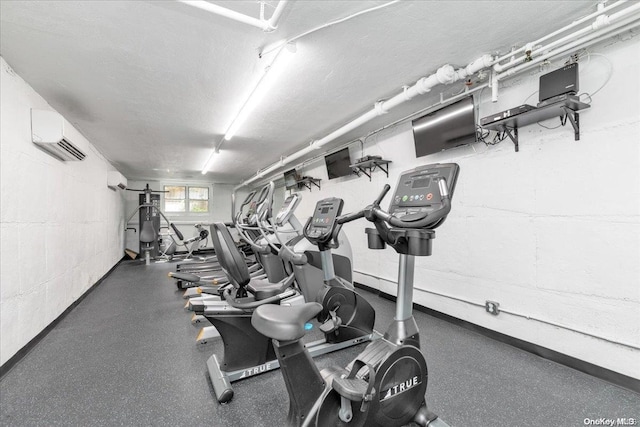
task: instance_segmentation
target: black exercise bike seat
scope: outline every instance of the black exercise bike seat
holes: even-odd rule
[[[305,334],[305,323],[317,315],[322,311],[322,305],[315,302],[311,302],[300,305],[287,306],[267,304],[257,307],[252,317],[252,324],[257,331],[266,336],[279,341],[291,341],[301,339]]]
[[[279,294],[283,292],[292,285],[295,278],[295,276],[291,275],[281,281],[276,283],[271,283],[266,279],[252,279],[246,286],[247,290],[252,294],[253,294],[256,300],[262,300]]]

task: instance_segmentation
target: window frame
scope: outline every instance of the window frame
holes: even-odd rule
[[[185,211],[181,212],[167,211],[166,206],[167,197],[166,196],[167,193],[162,193],[162,200],[163,212],[168,216],[206,216],[211,214],[212,189],[210,185],[193,183],[194,184],[180,183],[163,183],[162,187],[164,191],[167,191],[167,187],[183,187],[185,192],[185,199],[169,199],[172,200],[184,200],[185,206]],[[207,199],[189,199],[189,188],[207,188]],[[203,212],[190,211],[190,200],[198,201],[202,201],[206,200],[207,211]]]

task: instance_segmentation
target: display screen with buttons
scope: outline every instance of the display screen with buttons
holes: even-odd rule
[[[435,164],[433,165],[422,166],[406,172],[400,178],[392,199],[389,211],[397,217],[404,217],[408,215],[415,217],[421,217],[430,212],[439,208],[441,204],[441,199],[438,185],[439,177],[444,177],[448,183],[454,183],[457,176],[458,166],[454,164]],[[451,189],[451,184],[447,186]]]
[[[413,189],[418,188],[428,188],[431,180],[428,176],[427,178],[418,178],[414,180],[413,181],[411,186]]]
[[[330,238],[336,218],[341,214],[343,203],[342,199],[336,198],[330,198],[319,201],[316,205],[313,216],[308,227],[305,232],[307,238],[317,239],[321,240]]]

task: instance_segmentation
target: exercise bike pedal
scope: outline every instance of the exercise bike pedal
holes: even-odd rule
[[[335,391],[340,395],[352,401],[356,402],[364,400],[368,385],[367,381],[357,378],[334,378],[332,384]]]
[[[330,311],[329,316],[324,323],[320,325],[320,329],[323,333],[328,334],[338,329],[342,324],[342,320],[337,316],[335,311]]]
[[[354,402],[362,402],[360,412],[366,412],[370,401],[372,401],[375,394],[374,384],[376,375],[373,366],[360,360],[356,360],[352,369],[348,376],[335,377],[332,382],[332,387],[342,398],[342,406],[346,405],[345,399]],[[356,377],[360,369],[365,366],[369,369],[369,381]],[[343,407],[343,411],[347,408]]]

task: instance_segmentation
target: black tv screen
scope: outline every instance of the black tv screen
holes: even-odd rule
[[[344,176],[349,176],[352,172],[350,166],[351,162],[348,147],[339,151],[326,156],[325,157],[325,162],[327,169],[328,175],[328,179],[332,179]]]
[[[297,183],[298,179],[298,175],[295,169],[291,169],[293,170],[286,171],[284,174],[285,187],[288,189],[295,187]]]
[[[476,124],[473,97],[470,96],[412,121],[416,157],[421,157],[451,148],[476,142]]]

